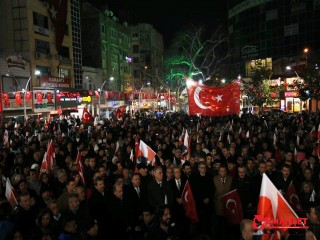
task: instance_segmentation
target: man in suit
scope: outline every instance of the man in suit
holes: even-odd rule
[[[146,205],[147,203],[147,198],[146,191],[142,188],[141,187],[141,182],[140,175],[137,173],[132,176],[131,181],[131,185],[128,187],[127,192],[123,193],[126,195],[124,197],[126,198],[133,215],[132,218],[133,222],[132,223],[132,227],[136,227],[133,225],[139,222],[139,218],[142,213],[142,207]]]
[[[211,175],[207,173],[207,167],[205,162],[200,162],[198,165],[198,173],[191,175],[189,179],[190,183],[193,193],[194,199],[195,197],[196,206],[199,218],[198,229],[198,234],[206,234],[211,235],[211,229],[212,215],[214,211],[213,202],[214,191],[214,187],[213,180]]]
[[[156,209],[160,206],[166,204],[172,207],[173,203],[173,195],[172,190],[168,182],[164,181],[163,178],[163,172],[162,167],[158,166],[153,169],[153,174],[154,178],[148,185],[148,201],[150,205],[151,206],[155,209]]]
[[[233,186],[233,178],[227,174],[227,168],[224,164],[219,167],[219,174],[213,178],[215,190],[214,197],[214,204],[216,217],[215,221],[216,236],[219,239],[226,239],[226,234],[225,236],[226,231],[227,223],[224,213],[223,206],[221,201],[221,197],[232,190]]]
[[[108,218],[104,217],[107,216],[107,205],[108,207],[107,200],[107,195],[105,191],[104,179],[99,176],[94,179],[94,187],[92,191],[92,194],[89,200],[90,213],[98,222],[98,226],[101,231],[100,232],[103,238],[107,236],[107,231],[105,225],[106,227]]]

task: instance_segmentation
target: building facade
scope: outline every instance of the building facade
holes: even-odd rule
[[[11,104],[11,100],[19,93],[20,97],[25,99],[24,94],[30,91],[33,97],[27,100],[27,106],[31,102],[33,112],[40,113],[49,113],[53,108],[48,104],[44,104],[47,98],[52,92],[48,90],[48,95],[42,94],[41,100],[36,98],[36,94],[43,93],[45,89],[55,89],[61,87],[73,87],[82,88],[81,54],[80,25],[79,4],[79,0],[67,1],[57,1],[35,0],[32,1],[20,0],[14,1],[0,1],[0,7],[5,14],[0,14],[0,56],[5,60],[0,70],[1,74],[1,94],[8,94],[10,101],[5,103],[2,96],[2,105],[4,112],[11,110],[17,110],[24,108],[24,104],[16,100],[16,104]],[[27,68],[23,74],[15,69],[20,69],[24,62]],[[38,72],[38,77],[33,73]],[[30,81],[27,85],[27,83],[30,76]]]
[[[308,57],[319,53],[320,36],[318,27],[320,23],[320,0],[229,0],[228,5],[228,27],[234,67],[242,76],[249,77],[253,75],[256,67],[263,66],[272,70],[274,79],[281,77],[282,84],[285,86],[291,85],[292,79],[299,78],[299,70],[304,68],[302,66],[307,64]],[[303,106],[300,101],[298,95],[291,92],[284,95],[290,96],[290,100],[282,99],[281,107],[287,110],[289,109],[304,110],[300,107],[291,107],[292,105]],[[289,66],[297,71],[287,71]]]
[[[120,23],[118,18],[114,16],[112,12],[107,10],[102,12],[85,1],[82,5],[82,36],[83,46],[82,50],[83,56],[83,65],[88,67],[97,68],[102,70],[102,76],[100,79],[96,79],[97,86],[101,87],[104,84],[104,89],[118,91],[125,91],[130,84],[132,74],[130,58],[132,54],[130,36],[130,30],[126,22]]]

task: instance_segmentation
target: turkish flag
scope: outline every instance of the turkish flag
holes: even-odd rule
[[[76,162],[78,167],[78,171],[82,181],[84,185],[86,185],[85,182],[84,173],[84,169],[82,161],[82,157],[81,156],[80,151],[78,151]]]
[[[192,222],[190,223],[195,223],[199,222],[199,218],[197,213],[195,200],[193,196],[192,190],[188,180],[187,181],[184,188],[181,198],[182,200],[182,204],[185,211],[185,216]]]
[[[94,120],[93,116],[89,113],[85,107],[84,107],[83,111],[82,120],[83,123],[89,123],[94,121]]]
[[[31,92],[30,91],[26,91],[25,95],[26,93],[26,96],[25,97],[27,101],[30,101],[31,99]]]
[[[138,137],[136,135],[135,140],[135,156],[137,160],[139,156],[138,157],[139,151],[139,141],[140,141]]]
[[[36,99],[37,103],[42,103],[43,98],[42,97],[42,92],[37,92],[36,95]]]
[[[48,142],[47,150],[43,158],[43,160],[40,169],[40,173],[44,173],[44,172],[50,175],[52,169],[55,164],[55,159],[54,144],[53,140],[50,140],[49,144]]]
[[[240,85],[238,82],[234,82],[223,87],[212,87],[204,85],[192,80],[193,79],[187,79],[187,87],[189,107],[189,115],[195,115],[200,114],[203,116],[221,116],[233,114],[239,114],[240,108]]]
[[[116,110],[115,117],[117,119],[120,117],[124,118],[125,116],[125,112],[124,114],[126,107],[127,106],[122,106],[120,107]]]
[[[108,91],[105,91],[105,96],[107,100],[109,96],[108,95]]]
[[[253,225],[254,229],[266,230],[267,227],[273,228],[270,226],[265,226],[264,222],[267,222],[262,219],[268,219],[279,222],[279,224],[276,231],[283,233],[287,230],[285,221],[282,222],[278,220],[286,220],[284,219],[293,220],[299,218],[294,211],[290,206],[282,195],[270,180],[264,172],[262,180],[259,201],[257,210],[257,214],[255,217]],[[257,221],[261,223],[259,227]]]
[[[132,150],[131,148],[130,157],[130,159],[133,163],[134,159],[133,148]]]
[[[65,33],[67,24],[66,24],[68,8],[68,2],[70,1],[54,0],[48,0],[49,7],[48,9],[50,16],[50,18],[55,29],[56,45],[56,49],[58,52],[61,48]]]
[[[238,191],[237,192],[237,189],[234,190],[229,192],[223,196],[221,198],[222,205],[224,206],[224,211],[225,217],[226,217],[229,224],[229,225],[233,225],[240,224],[240,223],[243,218],[243,212],[242,205]]]
[[[22,104],[22,100],[20,92],[16,92],[14,93],[15,99],[17,104]]]
[[[284,197],[293,209],[297,210],[301,210],[301,205],[300,200],[298,196],[294,185],[292,181],[291,182],[286,193],[283,195]]]
[[[188,130],[186,129],[184,137],[183,145],[185,148],[184,154],[185,153],[187,152],[190,153],[190,138],[188,132]]]
[[[137,156],[139,157],[143,157],[147,159],[150,164],[152,161],[155,157],[156,153],[145,143],[141,140],[140,141],[139,148]]]
[[[7,176],[6,182],[6,186],[5,195],[12,208],[16,207],[18,204],[17,200],[15,194],[16,196],[16,192],[11,183],[9,178]]]
[[[10,105],[9,97],[7,93],[3,93],[4,104],[6,105]]]
[[[53,97],[51,92],[47,92],[47,101],[48,103],[52,103]]]

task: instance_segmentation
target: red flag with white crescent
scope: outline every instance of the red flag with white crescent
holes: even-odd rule
[[[138,157],[142,156],[143,157],[147,158],[147,159],[150,164],[155,157],[156,153],[145,143],[141,140],[140,141],[139,148],[139,152]]]
[[[224,206],[224,214],[230,226],[231,225],[240,224],[243,218],[243,212],[242,205],[238,191],[237,192],[237,189],[234,190],[229,192],[223,196],[221,198],[222,205]]]
[[[7,176],[6,182],[6,186],[5,195],[12,208],[15,208],[18,204],[18,202],[16,198],[16,192],[11,183],[9,178]]]
[[[196,205],[194,197],[192,191],[189,181],[187,179],[186,185],[185,183],[184,189],[182,193],[181,200],[182,198],[182,204],[185,211],[185,216],[192,222],[190,223],[195,223],[199,222],[199,219],[196,207]]]
[[[78,167],[78,171],[82,181],[84,185],[86,185],[84,175],[84,169],[82,161],[82,157],[81,156],[80,151],[78,151],[76,162],[76,163]]]
[[[83,112],[82,118],[82,122],[86,124],[87,123],[93,122],[94,120],[93,116],[89,113],[86,107],[84,107]]]
[[[55,31],[55,36],[56,50],[58,51],[61,49],[66,29],[67,25],[67,21],[68,3],[70,1],[62,0],[48,0],[48,5],[49,3],[48,9],[51,21],[54,27]]]
[[[139,148],[139,141],[140,141],[138,137],[137,135],[135,138],[135,156],[137,160],[140,155],[141,157],[141,154]]]
[[[284,195],[283,195],[284,197],[293,209],[297,210],[301,210],[301,205],[300,200],[298,196],[294,185],[292,181],[291,182],[288,188],[288,189]]]
[[[240,110],[240,85],[238,82],[234,82],[222,87],[213,87],[201,84],[191,79],[187,79],[187,87],[189,107],[189,115],[195,115],[200,114],[203,116],[221,116],[235,114],[239,114]]]
[[[20,92],[16,92],[14,93],[15,99],[17,104],[22,104],[22,100]]]

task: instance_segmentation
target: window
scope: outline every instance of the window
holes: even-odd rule
[[[50,46],[49,42],[44,41],[36,39],[35,42],[35,46],[36,52],[44,54],[50,54]]]
[[[67,47],[62,46],[58,53],[59,55],[65,58],[70,58],[69,48]]]
[[[41,76],[51,76],[51,68],[49,67],[37,65],[36,68],[38,70],[41,72]]]
[[[139,53],[139,45],[133,45],[133,53]]]
[[[59,77],[64,78],[69,78],[70,76],[70,71],[67,69],[63,69],[59,68]]]
[[[134,57],[133,59],[133,63],[139,63],[139,57]]]
[[[47,36],[49,36],[48,25],[48,18],[45,16],[41,14],[34,12],[33,13],[33,17],[34,31],[35,33]]]

